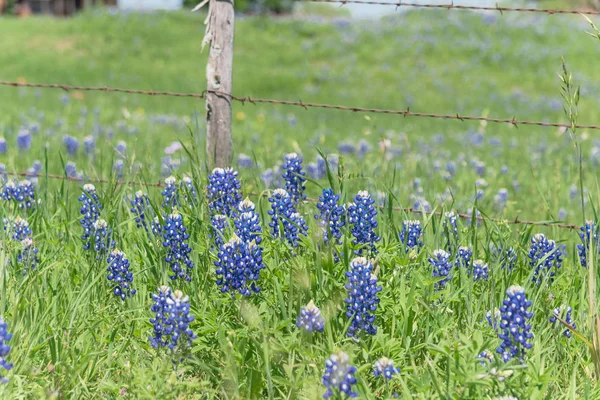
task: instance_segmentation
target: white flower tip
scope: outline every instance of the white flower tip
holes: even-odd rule
[[[89,183],[85,184],[84,183],[83,190],[89,193],[92,193],[96,191],[96,189],[94,185]]]
[[[165,184],[168,185],[172,185],[176,183],[177,179],[173,176],[169,176],[169,177],[165,179]]]

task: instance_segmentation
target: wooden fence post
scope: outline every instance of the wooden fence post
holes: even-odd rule
[[[207,160],[209,168],[218,167],[230,167],[232,155],[232,117],[231,100],[229,96],[232,92],[233,42],[234,44],[234,7],[233,0],[209,0],[209,10],[206,22],[207,26],[203,46],[210,42],[210,49],[206,72],[207,76],[206,115],[207,135],[206,140]]]

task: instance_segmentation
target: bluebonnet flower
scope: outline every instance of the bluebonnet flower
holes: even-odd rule
[[[338,150],[340,154],[352,154],[356,152],[356,148],[354,144],[350,143],[343,142],[338,145]]]
[[[21,242],[22,248],[17,257],[17,261],[23,266],[23,274],[27,273],[28,271],[36,268],[40,261],[38,254],[38,248],[34,246],[33,240],[29,237],[25,237]]]
[[[531,325],[526,322],[533,317],[533,313],[527,311],[532,305],[531,301],[527,301],[524,288],[515,285],[508,288],[506,292],[507,297],[503,302],[503,306],[500,307],[501,317],[500,327],[501,331],[497,334],[502,341],[496,352],[502,356],[503,361],[507,362],[511,359],[518,356],[523,361],[527,349],[531,349],[532,343],[528,341],[534,336],[531,330]]]
[[[373,372],[375,377],[381,376],[387,380],[392,379],[393,375],[400,373],[400,369],[394,367],[394,361],[385,357],[381,357],[374,365],[374,370]]]
[[[1,181],[6,182],[7,180],[7,175],[3,173],[6,171],[6,166],[4,163],[0,163],[0,180],[3,180]]]
[[[126,154],[127,146],[126,142],[125,142],[121,140],[119,141],[118,141],[115,147],[116,153],[117,151],[117,157],[123,158]]]
[[[9,180],[2,188],[2,199],[8,201],[14,199],[15,195],[16,195],[17,187],[16,183],[12,180]]]
[[[505,207],[508,200],[508,190],[504,188],[501,188],[495,196],[494,199],[495,204],[499,206],[500,208],[504,208]]]
[[[485,174],[485,172],[486,166],[484,162],[478,160],[474,160],[471,165],[472,165],[477,175],[482,176],[486,175]]]
[[[166,217],[162,231],[163,242],[162,243],[163,247],[167,248],[167,254],[164,260],[170,264],[173,275],[169,276],[172,281],[178,278],[191,282],[191,271],[194,265],[189,256],[191,249],[188,244],[189,234],[186,233],[186,228],[184,224],[182,215],[175,211]]]
[[[111,236],[112,231],[108,227],[108,223],[102,219],[98,219],[92,224],[94,235],[94,244],[93,248],[96,253],[98,253],[97,258],[99,259],[104,257],[105,253],[111,249],[115,247],[115,240],[112,239]]]
[[[241,153],[240,155],[239,153],[237,160],[237,164],[239,168],[250,168],[254,166],[254,163],[251,157],[250,157],[245,154]]]
[[[80,211],[82,217],[80,221],[84,231],[81,238],[84,242],[84,250],[90,249],[90,239],[93,233],[93,224],[99,219],[102,206],[97,195],[95,186],[91,184],[85,184],[83,187],[83,192],[78,199],[82,204]]]
[[[136,290],[131,288],[131,284],[133,281],[133,274],[129,269],[130,263],[123,252],[118,250],[113,250],[109,255],[107,259],[108,266],[107,269],[107,279],[112,282],[115,286],[112,293],[124,301],[127,297],[132,296],[136,293]]]
[[[515,251],[512,247],[506,249],[498,248],[491,243],[490,242],[490,247],[492,255],[498,262],[501,267],[511,272],[514,267],[517,259],[517,255]]]
[[[25,128],[21,128],[17,136],[17,144],[20,150],[22,151],[26,151],[30,149],[31,148],[32,140],[31,132],[27,129]]]
[[[304,219],[296,212],[290,196],[286,190],[282,189],[276,189],[268,199],[271,204],[271,210],[268,210],[268,214],[272,217],[269,225],[271,228],[271,233],[274,238],[278,238],[283,235],[291,246],[296,247],[298,243],[299,234],[306,235],[308,230]],[[283,228],[283,232],[280,232],[280,223]]]
[[[19,242],[32,235],[32,231],[27,221],[21,217],[17,216],[12,222],[6,218],[3,219],[4,225],[4,230],[10,235],[12,240]]]
[[[454,176],[456,173],[456,163],[453,161],[448,161],[446,164],[446,171],[452,176]]]
[[[413,196],[414,201],[413,205],[413,209],[427,213],[431,212],[432,209],[431,205],[424,197],[420,196]]]
[[[74,155],[76,154],[79,147],[79,142],[76,138],[69,135],[65,135],[63,138],[63,142],[66,148],[68,156],[69,155]]]
[[[345,286],[348,292],[348,296],[345,301],[347,305],[346,316],[351,320],[351,324],[348,329],[347,335],[351,337],[356,337],[363,331],[370,335],[374,335],[378,329],[374,326],[375,312],[379,303],[378,294],[382,288],[377,285],[377,277],[372,273],[373,267],[371,263],[364,257],[357,257],[352,260],[350,266],[350,271],[346,272],[348,282]]]
[[[154,215],[154,210],[151,205],[148,195],[140,190],[135,193],[134,197],[130,201],[131,206],[130,211],[135,216],[135,220],[137,228],[143,228],[147,233],[149,238],[151,238],[150,233],[150,225],[153,219]]]
[[[188,296],[184,296],[181,291],[172,292],[167,286],[161,286],[156,294],[152,294],[153,303],[151,310],[156,316],[149,321],[153,324],[154,335],[149,338],[152,347],[156,348],[167,347],[172,350],[185,351],[189,349],[193,340],[196,336],[188,325],[194,320],[194,316],[190,315],[190,308]]]
[[[305,177],[305,173],[302,169],[302,157],[295,153],[291,153],[284,156],[284,161],[282,168],[284,171],[282,176],[286,182],[286,190],[291,197],[293,203],[295,204],[305,199],[304,191],[306,178]]]
[[[553,316],[550,317],[549,320],[552,324],[556,324],[557,320],[557,317],[560,318],[573,329],[576,329],[576,324],[572,321],[571,312],[572,314],[572,309],[569,305],[566,309],[565,317],[561,318],[561,308],[555,308],[553,311]],[[563,335],[567,337],[567,338],[571,338],[572,334],[571,335],[571,330],[567,328],[563,331]]]
[[[242,199],[240,191],[241,185],[237,177],[239,173],[231,168],[215,168],[208,178],[207,193],[207,197],[209,204],[209,209],[212,214],[222,214],[231,217],[235,211],[237,206]]]
[[[545,276],[548,276],[551,283],[557,271],[562,266],[562,257],[563,253],[558,247],[554,241],[548,239],[542,234],[536,234],[531,239],[531,244],[528,256],[530,259],[530,266],[535,267],[532,280],[539,285]]]
[[[272,168],[267,168],[260,176],[261,180],[265,183],[265,187],[270,188],[272,183],[274,180],[275,176],[274,172]]]
[[[32,208],[35,204],[35,190],[33,184],[30,180],[24,180],[18,183],[11,180],[2,188],[2,193],[1,195],[2,199],[9,201],[15,201],[21,209],[25,208],[28,209]]]
[[[449,211],[451,212],[445,212],[442,224],[442,227],[445,235],[446,245],[447,250],[450,251],[454,243],[458,242],[459,238],[459,232],[457,222],[458,217],[455,212]]]
[[[300,313],[297,318],[296,326],[302,329],[306,332],[323,332],[324,328],[325,321],[321,314],[320,309],[316,306],[312,300],[306,306],[301,308]]]
[[[65,168],[65,173],[68,178],[77,178],[78,176],[76,164],[73,162],[70,161],[66,163]]]
[[[255,204],[248,199],[244,199],[238,206],[238,213],[234,220],[235,230],[236,235],[244,242],[249,242],[254,241],[258,246],[262,241],[262,229],[260,225],[260,220],[255,211]]]
[[[568,216],[567,210],[563,208],[560,208],[558,214],[558,220],[563,221],[565,221],[567,218],[567,214]]]
[[[7,142],[5,138],[4,137],[0,137],[0,154],[5,154],[7,151]]]
[[[501,168],[501,174],[505,175],[508,174],[509,170],[507,166],[505,165],[504,164]]]
[[[590,245],[592,245],[595,250],[596,255],[600,254],[600,243],[599,239],[600,235],[600,229],[594,221],[587,220],[584,226],[580,228],[581,233],[579,233],[582,243],[577,245],[578,253],[582,267],[587,267],[587,257],[590,250]]]
[[[356,372],[356,367],[350,365],[350,361],[348,355],[341,351],[332,355],[326,362],[326,368],[321,381],[327,390],[323,396],[326,399],[331,397],[336,393],[344,394],[347,396],[352,398],[357,397],[358,393],[353,391],[352,387],[357,381],[354,375]]]
[[[316,206],[319,211],[319,214],[315,214],[315,219],[319,220],[320,225],[324,231],[323,239],[325,243],[329,243],[332,239],[336,244],[341,244],[341,228],[345,225],[344,216],[344,207],[338,204],[340,196],[335,194],[331,188],[323,189],[322,195],[320,196]]]
[[[37,160],[35,160],[32,165],[27,171],[27,172],[30,176],[26,179],[29,181],[34,185],[38,185],[38,179],[37,175],[41,174],[42,169],[42,165],[41,161]],[[37,176],[32,176],[35,175]]]
[[[452,266],[449,260],[451,255],[443,249],[439,249],[434,251],[432,256],[428,260],[432,267],[432,276],[435,278],[441,277],[442,279],[436,282],[435,286],[437,290],[443,289],[451,278],[450,273]]]
[[[405,251],[409,252],[414,249],[418,251],[423,245],[422,238],[422,231],[421,224],[419,220],[403,220],[403,226],[402,230],[399,235],[399,239],[405,247]]]
[[[115,161],[113,165],[113,171],[115,171],[115,176],[116,174],[117,179],[119,179],[123,178],[124,162],[122,159],[119,159]]]
[[[483,350],[476,358],[482,361],[479,363],[483,366],[492,362],[493,360],[493,354],[492,352],[488,350]]]
[[[184,199],[187,204],[192,205],[197,201],[197,192],[193,184],[192,179],[188,176],[184,176],[181,182],[180,187],[183,191],[184,195]]]
[[[375,230],[379,225],[376,219],[377,211],[373,205],[375,201],[371,197],[367,191],[359,191],[355,197],[354,202],[348,205],[348,221],[352,226],[351,232],[354,237],[353,244],[362,247],[354,251],[356,255],[361,255],[363,251],[363,246],[368,246],[371,253],[377,253],[375,243],[379,241],[380,237],[376,235]]]
[[[480,260],[475,260],[473,263],[473,278],[475,281],[482,280],[487,280],[489,276],[489,271],[488,266],[484,261]]]
[[[455,266],[458,267],[468,268],[470,265],[472,257],[473,254],[471,249],[470,248],[465,246],[460,246],[456,255]]]
[[[491,311],[487,311],[486,314],[486,319],[490,327],[492,327],[495,331],[499,325],[499,321],[501,320],[501,314],[500,310],[496,308],[493,313],[493,315]]]
[[[216,214],[211,217],[211,232],[210,234],[213,239],[213,245],[215,249],[220,249],[224,242],[224,239],[226,234],[226,230],[228,226],[228,221],[227,217],[221,214]]]
[[[235,235],[227,242],[222,245],[218,255],[218,260],[215,262],[217,278],[216,282],[221,288],[221,293],[230,292],[233,297],[236,291],[245,296],[249,296],[252,292],[257,292],[261,289],[254,283],[259,279],[260,270],[264,268],[262,261],[262,252],[261,248],[257,246],[255,242],[245,242]]]
[[[576,196],[577,196],[579,191],[577,186],[573,184],[573,186],[572,184],[569,191],[570,199],[573,200],[574,200]]]
[[[83,140],[84,150],[86,154],[88,156],[94,153],[95,147],[95,140],[93,136],[85,136]]]
[[[13,335],[8,332],[8,324],[0,317],[0,366],[7,371],[11,369],[14,366],[6,360],[6,358],[10,352],[11,348],[8,343],[11,339]],[[8,383],[8,378],[0,376],[0,383]]]
[[[367,153],[372,152],[373,148],[366,140],[362,139],[358,142],[357,151],[357,152],[360,158],[364,158],[365,157]]]
[[[178,198],[177,187],[177,180],[173,175],[165,179],[165,187],[162,192],[163,200],[163,207],[168,209],[172,209],[179,204]]]

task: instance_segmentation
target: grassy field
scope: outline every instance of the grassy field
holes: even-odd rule
[[[0,389],[3,398],[260,398],[317,399],[326,391],[321,382],[327,358],[338,350],[347,352],[356,370],[359,398],[557,398],[599,398],[593,357],[582,337],[591,341],[595,309],[587,286],[596,279],[595,269],[580,266],[577,231],[564,228],[459,220],[457,237],[448,244],[440,215],[403,214],[390,206],[421,208],[426,211],[456,211],[493,217],[581,224],[597,212],[600,136],[594,131],[567,131],[559,129],[412,118],[266,105],[234,104],[234,167],[239,169],[243,195],[256,203],[264,235],[260,292],[244,299],[221,292],[215,281],[215,260],[204,157],[203,101],[188,99],[0,87],[0,134],[8,143],[0,158],[9,172],[27,171],[39,159],[43,173],[64,175],[68,162],[84,177],[110,179],[109,183],[96,185],[105,218],[118,248],[128,256],[137,293],[123,302],[113,295],[105,258],[82,249],[81,184],[39,178],[36,188],[37,207],[23,210],[12,201],[1,201],[0,214],[8,220],[0,251],[2,270],[0,309],[11,333],[8,380]],[[585,33],[591,29],[581,17],[481,14],[441,11],[413,11],[374,21],[355,21],[342,17],[240,17],[236,24],[234,91],[236,95],[449,114],[479,115],[566,123],[559,75],[563,57],[581,91],[578,122],[594,124],[600,119],[598,41]],[[187,14],[115,14],[95,10],[72,19],[0,19],[0,80],[195,92],[205,89],[205,57],[200,51],[204,16]],[[373,254],[374,271],[382,288],[376,313],[377,334],[354,339],[346,336],[350,324],[345,313],[346,275],[356,249],[349,225],[342,229],[341,260],[336,262],[320,236],[314,201],[301,202],[297,208],[309,225],[297,248],[271,236],[268,196],[284,183],[279,177],[284,153],[301,152],[308,175],[306,194],[313,199],[331,185],[345,204],[353,201],[358,190],[368,190],[379,207],[377,254]],[[171,174],[192,176],[199,200],[178,205],[188,231],[194,269],[189,282],[168,280],[169,268],[161,241],[137,228],[129,200],[137,189],[147,191],[158,215],[169,215],[158,187],[116,185],[116,178],[155,182]],[[174,363],[167,351],[150,347],[152,292],[165,283],[189,296],[196,337],[187,357]],[[523,285],[531,306],[532,347],[525,356],[505,363],[497,353],[490,363],[475,358],[486,349],[494,353],[501,341],[485,315],[500,307],[510,285]],[[429,260],[437,248],[447,248],[455,261],[459,244],[489,265],[489,279],[473,281],[472,265],[452,268],[452,279],[442,289]],[[536,233],[544,233],[566,253],[557,275],[535,283],[537,260],[530,266],[530,242]],[[40,263],[22,274],[22,244],[11,239],[10,221],[18,216],[28,219]],[[295,326],[297,314],[312,299],[326,318],[324,333],[306,334]],[[398,237],[404,220],[416,218],[424,226],[423,247],[408,251]],[[572,318],[581,336],[565,337],[562,328],[548,321],[554,308],[572,306]],[[385,355],[401,370],[389,383],[373,376],[373,364]],[[339,161],[339,170],[320,175],[313,172],[319,152]],[[518,259],[510,270],[491,248],[514,249]],[[18,149],[18,132],[32,133],[31,150]],[[79,140],[79,149],[70,155],[63,141],[66,134]],[[84,152],[83,137],[93,137],[95,149]],[[253,166],[244,167],[238,156],[250,155]],[[582,148],[581,172],[575,142]],[[179,140],[183,149],[171,151]]]

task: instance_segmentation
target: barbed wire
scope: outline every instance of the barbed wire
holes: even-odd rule
[[[84,183],[111,183],[117,185],[154,187],[165,187],[161,182],[127,181],[102,179],[82,177],[72,177],[54,174],[36,174],[25,172],[18,172],[0,171],[0,175],[25,177],[55,179],[73,182]],[[565,229],[579,229],[578,225],[547,221],[536,221],[522,220],[517,217],[513,219],[506,219],[481,216],[455,212],[454,214],[459,218],[469,220],[473,219],[483,222],[492,222],[500,224],[519,225],[529,225],[551,227],[555,227]],[[401,207],[394,206],[391,210],[409,213],[442,216],[445,214],[437,210],[428,212],[424,210],[407,207]],[[268,197],[268,193],[249,193],[249,195],[257,196]],[[307,197],[306,201],[313,203],[317,203],[318,199]],[[382,210],[388,209],[385,205],[378,207]]]
[[[342,6],[346,4],[378,5],[385,6],[394,6],[398,9],[404,7],[432,9],[462,10],[483,11],[498,11],[501,15],[505,12],[516,12],[539,13],[550,15],[566,15],[570,14],[591,15],[600,15],[600,11],[590,10],[578,10],[554,9],[501,7],[497,3],[493,6],[480,6],[458,5],[453,3],[445,4],[431,4],[400,2],[390,2],[361,0],[294,0],[298,2],[336,3],[340,3]]]
[[[482,121],[496,123],[505,123],[518,127],[519,125],[563,128],[571,128],[600,130],[600,125],[573,125],[565,123],[556,123],[539,121],[521,120],[514,118],[496,118],[455,114],[444,114],[413,112],[408,108],[404,110],[381,109],[307,102],[259,98],[254,98],[249,96],[241,97],[223,92],[211,90],[206,90],[201,93],[182,93],[166,91],[141,90],[106,87],[90,87],[55,84],[25,83],[19,82],[0,81],[0,85],[16,87],[26,87],[60,89],[67,91],[73,90],[86,91],[117,92],[132,94],[158,96],[189,97],[203,99],[209,93],[227,97],[244,105],[248,103],[255,104],[261,103],[270,104],[276,104],[300,107],[305,109],[312,108],[330,109],[353,112],[398,115],[406,117],[414,117],[466,121]]]

